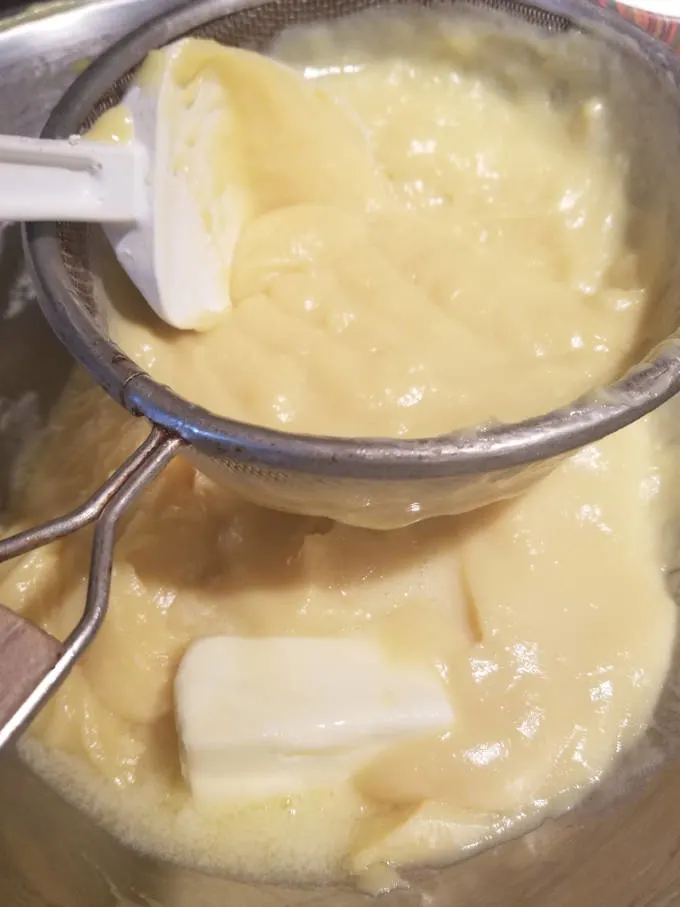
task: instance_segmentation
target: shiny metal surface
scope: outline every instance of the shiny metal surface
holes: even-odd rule
[[[597,795],[594,802],[520,840],[510,842],[443,872],[423,871],[412,875],[413,890],[393,893],[382,902],[391,907],[678,907],[680,901],[680,716],[678,690],[668,689],[657,726],[629,771],[622,774],[624,794],[613,806]],[[305,891],[237,883],[162,864],[130,852],[29,773],[10,751],[0,755],[0,906],[5,907],[366,907],[375,902],[359,893],[333,890]],[[13,467],[27,438],[40,428],[72,364],[41,319],[23,268],[17,230],[11,226],[0,233],[0,505],[6,501]],[[161,2],[68,3],[64,19],[25,21],[15,32],[0,29],[0,130],[36,134],[48,110],[75,75],[74,62],[102,47],[126,26],[120,9],[142,17]]]
[[[160,13],[180,5],[183,0],[56,0],[56,2],[32,3],[0,21],[0,72],[2,76],[2,99],[0,105],[0,130],[13,134],[38,135],[51,109],[82,69],[82,64],[102,53],[125,33]]]

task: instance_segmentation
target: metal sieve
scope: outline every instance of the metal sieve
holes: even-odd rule
[[[220,418],[153,381],[110,340],[93,270],[94,227],[70,223],[26,224],[24,236],[28,259],[44,316],[71,353],[124,408],[154,425],[147,440],[90,500],[66,516],[0,542],[0,561],[15,557],[95,522],[89,586],[83,619],[63,645],[30,645],[30,633],[10,631],[3,637],[0,607],[0,659],[23,663],[16,646],[47,653],[9,697],[0,695],[0,746],[17,732],[51,693],[92,640],[106,613],[117,519],[142,488],[178,453],[190,458],[199,469],[256,503],[283,510],[341,519],[352,524],[380,529],[401,526],[429,517],[459,513],[516,495],[554,467],[564,455],[623,427],[656,408],[680,389],[680,342],[674,335],[680,321],[680,264],[674,255],[680,233],[680,92],[680,61],[666,48],[616,15],[585,0],[411,0],[426,6],[441,6],[458,15],[506,14],[548,32],[580,31],[590,36],[601,51],[599,85],[615,110],[620,140],[630,149],[631,246],[650,245],[660,277],[652,286],[660,308],[654,335],[641,341],[640,363],[613,385],[556,411],[512,425],[490,424],[426,440],[346,439],[293,435]],[[344,16],[372,6],[397,5],[397,0],[273,0],[258,4],[229,0],[197,0],[152,21],[119,42],[80,76],[56,107],[42,133],[44,138],[62,138],[85,131],[102,112],[118,102],[147,52],[189,34],[258,50],[265,49],[285,26]]]

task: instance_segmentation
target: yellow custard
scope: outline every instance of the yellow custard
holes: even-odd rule
[[[95,643],[36,722],[21,751],[58,787],[134,846],[165,858],[255,878],[310,882],[360,875],[373,887],[385,864],[443,863],[573,805],[647,727],[670,663],[677,609],[665,588],[659,538],[663,456],[650,418],[575,454],[521,499],[460,517],[439,519],[383,533],[263,510],[215,485],[180,458],[171,464],[124,521],[118,541],[109,615]],[[435,433],[493,416],[512,420],[554,406],[613,377],[630,360],[645,332],[649,292],[627,244],[626,160],[609,160],[608,110],[602,99],[584,89],[557,105],[530,79],[521,54],[502,82],[484,66],[487,33],[431,14],[412,17],[371,15],[284,34],[272,52],[294,68],[281,76],[276,63],[200,41],[188,42],[177,66],[178,85],[209,76],[230,102],[229,174],[236,174],[249,216],[230,269],[232,307],[219,325],[203,333],[179,333],[159,324],[119,274],[104,281],[114,303],[112,330],[123,347],[158,379],[219,413],[295,431],[416,436]],[[343,785],[250,803],[202,805],[194,801],[182,776],[173,709],[173,683],[178,665],[192,640],[216,636],[359,636],[379,639],[391,656],[433,668],[445,685],[455,719],[448,732],[390,748]],[[31,524],[70,508],[98,486],[140,441],[145,430],[78,372],[60,402],[15,508],[16,525]],[[86,532],[1,567],[0,599],[63,639],[78,619],[84,599],[90,540]],[[325,133],[297,113],[298,107],[327,118]],[[120,111],[101,122],[97,138],[120,127]],[[275,115],[280,142],[271,152],[268,115]],[[207,206],[212,175],[195,186]],[[551,38],[550,52],[578,39]]]
[[[663,488],[653,427],[647,419],[575,455],[521,500],[462,517],[435,520],[389,533],[372,532],[266,511],[238,500],[178,460],[169,466],[125,521],[117,547],[110,612],[96,642],[36,722],[23,753],[60,788],[136,847],[184,862],[259,878],[326,880],[382,863],[442,862],[574,803],[646,727],[668,668],[677,611],[665,588],[658,545],[658,498]],[[343,787],[232,807],[194,804],[182,777],[172,707],[172,679],[190,640],[215,635],[377,635],[396,657],[435,666],[445,678],[456,719],[449,735],[392,750]],[[95,487],[141,439],[144,429],[80,374],[63,396],[16,513],[23,525],[65,510]],[[86,532],[3,567],[0,599],[62,638],[75,623],[84,601],[90,540]]]
[[[172,165],[185,175],[218,254],[239,233],[229,268],[230,308],[208,332],[177,331],[163,324],[117,275],[105,287],[115,302],[110,328],[120,346],[156,379],[216,413],[293,432],[349,436],[424,437],[491,419],[513,421],[547,411],[615,378],[638,358],[647,333],[650,299],[638,255],[628,247],[627,157],[613,149],[611,111],[596,90],[597,53],[585,39],[518,34],[518,50],[503,69],[495,60],[512,53],[483,26],[462,25],[442,14],[371,12],[336,23],[285,32],[271,51],[276,59],[194,38],[179,44],[167,77],[175,84],[174,111],[198,105],[212,131],[202,136],[200,118],[186,115]],[[572,55],[581,78],[556,102],[548,68],[540,62],[552,54]]]

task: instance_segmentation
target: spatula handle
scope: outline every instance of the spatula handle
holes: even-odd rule
[[[0,220],[35,221],[60,220],[99,223],[139,222],[144,216],[148,202],[147,155],[143,146],[133,144],[121,145],[89,142],[77,137],[67,140],[36,139],[18,136],[0,135]]]
[[[7,722],[26,698],[55,665],[62,651],[61,643],[28,621],[0,604],[0,727]]]

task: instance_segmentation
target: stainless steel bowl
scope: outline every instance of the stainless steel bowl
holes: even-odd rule
[[[422,871],[411,876],[415,888],[386,897],[389,907],[654,907],[677,907],[680,903],[680,837],[677,804],[680,800],[680,673],[677,663],[654,729],[626,767],[590,803],[518,840],[509,842],[443,872]],[[61,799],[8,751],[0,756],[0,906],[7,907],[363,907],[374,902],[352,891],[272,888],[211,877],[139,856],[125,848],[78,810]],[[72,0],[53,12],[44,9],[12,30],[0,30],[0,130],[33,133],[76,72],[81,58],[95,55],[131,25],[159,10],[160,0]],[[12,227],[1,233],[0,252],[0,504],[6,503],[13,468],[24,446],[43,423],[73,364],[43,323],[23,272],[18,231]],[[675,401],[668,410],[670,422],[677,422]]]

